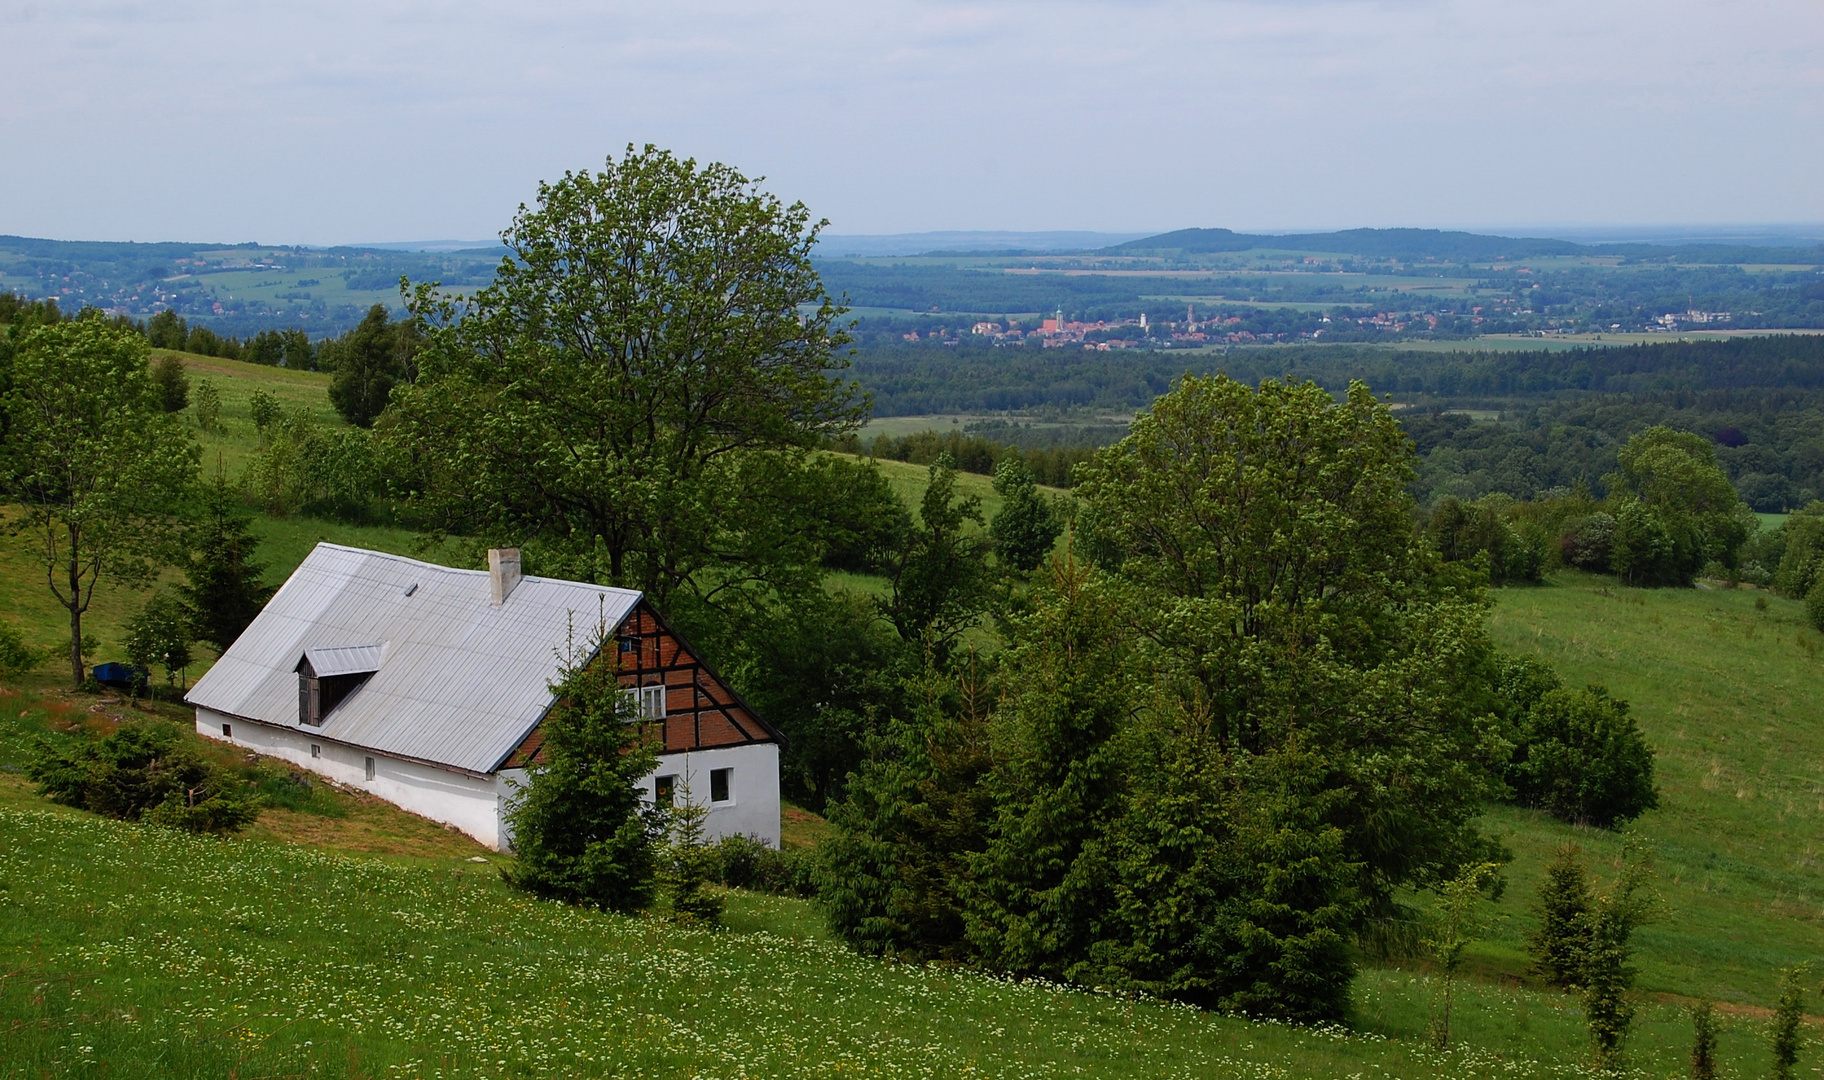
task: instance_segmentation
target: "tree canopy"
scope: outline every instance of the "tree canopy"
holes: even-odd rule
[[[568,576],[641,588],[661,601],[684,585],[705,593],[732,577],[767,577],[782,563],[800,563],[807,534],[794,526],[830,502],[815,495],[809,451],[860,417],[852,387],[834,376],[845,365],[839,308],[825,292],[808,258],[819,228],[800,204],[785,205],[732,168],[630,147],[621,159],[541,185],[535,207],[522,208],[502,238],[510,250],[491,285],[464,299],[421,285],[411,307],[428,326],[415,384],[394,392],[394,414],[381,424],[409,471],[411,492],[435,524],[522,544],[532,560]]]
[[[5,461],[8,485],[25,506],[27,523],[42,539],[38,547],[52,593],[69,614],[71,678],[80,683],[83,673],[81,621],[102,578],[142,584],[169,561],[179,505],[195,480],[200,453],[186,428],[163,408],[148,368],[148,347],[142,335],[92,316],[39,326],[26,334],[13,358],[12,385],[5,399],[10,430]]]

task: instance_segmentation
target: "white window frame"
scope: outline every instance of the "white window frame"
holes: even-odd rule
[[[372,781],[376,779],[376,762],[374,757],[366,757],[364,766],[365,780]]]
[[[710,796],[709,804],[713,806],[733,806],[736,802],[734,780],[735,768],[731,767],[713,768],[709,770],[710,776],[709,788]],[[727,784],[726,797],[722,799],[714,799],[715,781],[716,773],[727,773]]]
[[[667,715],[666,703],[667,687],[662,683],[638,686],[632,693],[638,718],[647,721],[657,721],[665,719]]]

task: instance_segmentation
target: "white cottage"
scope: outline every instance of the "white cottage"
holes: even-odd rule
[[[606,625],[615,655],[595,660],[614,663],[661,746],[658,769],[642,781],[650,798],[663,802],[685,797],[707,805],[710,836],[753,835],[777,847],[780,837],[779,736],[669,628],[639,592],[521,575],[517,550],[490,551],[490,571],[458,570],[377,552],[324,543],[315,548],[245,631],[187,694],[200,734],[284,760],[456,828],[499,850],[511,841],[502,813],[541,749],[540,723],[551,705],[560,652]]]

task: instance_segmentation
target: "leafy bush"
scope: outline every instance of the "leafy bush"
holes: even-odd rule
[[[40,787],[40,793],[60,803],[127,820],[137,820],[199,833],[236,833],[257,818],[261,803],[231,771],[204,761],[178,728],[161,722],[130,724],[103,739],[76,741],[64,746],[44,743],[26,772]]]
[[[813,859],[807,852],[776,849],[753,836],[726,836],[715,846],[716,880],[726,886],[776,894],[809,898],[816,896]]]
[[[35,649],[27,645],[19,628],[9,622],[0,622],[0,678],[12,678],[34,669],[48,658],[48,650]]]
[[[1542,579],[1547,553],[1546,534],[1532,521],[1516,523],[1503,514],[1514,502],[1506,496],[1492,496],[1466,504],[1453,497],[1444,497],[1433,511],[1426,532],[1445,562],[1485,562],[1490,583],[1498,586],[1512,582],[1537,582]]]
[[[197,425],[202,431],[219,433],[225,430],[220,418],[221,410],[221,401],[219,392],[211,379],[201,379],[196,390],[194,414]]]
[[[1657,806],[1658,799],[1653,780],[1653,754],[1630,715],[1627,702],[1611,697],[1604,688],[1593,686],[1577,692],[1559,687],[1547,691],[1529,708],[1519,730],[1515,754],[1507,778],[1519,802],[1540,808],[1566,822],[1611,828]]]
[[[1806,594],[1805,604],[1808,620],[1815,629],[1824,632],[1824,576]]]
[[[282,414],[264,430],[265,441],[243,477],[248,495],[274,517],[286,517],[299,511],[341,520],[360,521],[367,517],[371,501],[381,485],[372,432],[362,429],[322,429],[313,424],[307,414]]]
[[[144,676],[155,662],[165,668],[167,684],[175,684],[178,674],[193,662],[191,647],[194,639],[189,614],[177,593],[161,588],[150,597],[142,608],[127,620],[124,644],[130,661]]]
[[[1560,549],[1562,561],[1568,566],[1594,573],[1606,573],[1610,570],[1617,523],[1612,515],[1600,511],[1569,521],[1562,537]]]

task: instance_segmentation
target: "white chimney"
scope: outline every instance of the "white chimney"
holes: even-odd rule
[[[517,548],[489,549],[489,565],[491,581],[491,597],[493,606],[501,606],[522,578],[520,552]]]

